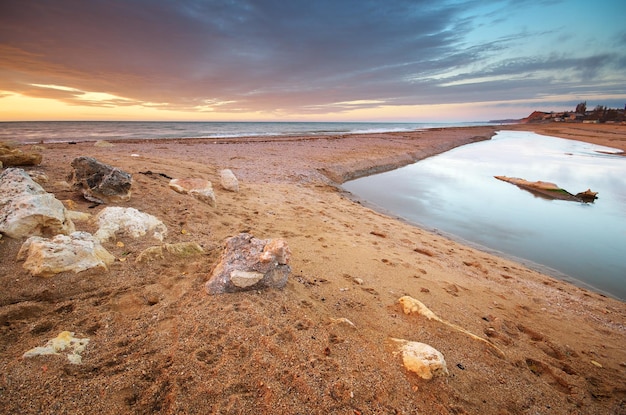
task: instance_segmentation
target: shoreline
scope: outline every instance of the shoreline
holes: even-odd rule
[[[0,296],[0,405],[10,412],[35,413],[54,407],[58,412],[139,413],[358,413],[448,413],[521,414],[546,411],[559,414],[621,413],[626,404],[626,304],[540,273],[514,261],[484,252],[348,200],[337,185],[347,177],[405,165],[513,126],[508,125],[291,140],[215,143],[211,140],[114,141],[109,149],[89,143],[43,145],[44,162],[33,170],[43,170],[50,179],[43,187],[61,200],[71,200],[77,211],[94,214],[100,210],[63,185],[75,156],[91,156],[133,174],[133,197],[120,206],[132,207],[160,218],[169,230],[166,242],[198,242],[206,251],[198,257],[135,262],[140,253],[155,242],[121,236],[103,246],[118,259],[107,272],[64,273],[47,279],[31,277],[14,259],[23,241],[0,239],[0,282],[5,288]],[[292,252],[292,273],[285,289],[209,296],[202,289],[226,239],[246,230],[259,238],[284,238]],[[450,376],[426,381],[405,370],[388,339],[398,338],[427,343],[445,355]],[[65,329],[91,339],[81,365],[70,365],[63,356],[20,358],[26,350],[43,344]],[[504,352],[504,358],[466,336],[419,317],[405,315],[397,300],[406,294],[420,300],[436,314],[495,345]],[[203,177],[215,183],[216,208],[170,190],[166,178],[146,171],[177,177]],[[240,180],[239,194],[219,189],[219,169],[230,168]],[[604,138],[626,147],[625,129]],[[77,228],[94,233],[95,223],[77,221]],[[336,322],[346,318],[352,325]]]
[[[338,191],[343,192],[344,197],[369,209],[371,209],[395,220],[405,223],[410,226],[415,226],[427,232],[441,236],[457,243],[485,253],[491,255],[499,257],[505,260],[515,262],[536,272],[583,289],[593,292],[605,297],[621,302],[626,302],[626,300],[620,298],[606,291],[602,290],[587,283],[563,272],[540,263],[495,249],[466,239],[462,237],[438,228],[429,227],[424,224],[406,219],[382,207],[376,205],[358,197],[348,191],[339,188]]]

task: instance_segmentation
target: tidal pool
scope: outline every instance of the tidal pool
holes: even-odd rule
[[[626,301],[626,157],[616,154],[621,151],[582,142],[517,131],[500,131],[490,140],[463,146],[396,170],[347,182],[342,187],[357,197],[427,229],[442,231],[491,250],[548,267],[542,271]],[[589,188],[599,194],[594,204],[541,198],[512,184],[495,179],[497,175],[552,182],[574,194]]]

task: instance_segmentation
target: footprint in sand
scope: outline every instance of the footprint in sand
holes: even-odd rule
[[[526,364],[531,372],[535,375],[539,377],[555,389],[560,392],[566,394],[571,394],[571,386],[562,378],[556,375],[553,371],[550,365],[540,361],[530,358],[526,358]]]
[[[557,361],[553,364],[549,364],[532,358],[526,358],[526,364],[531,372],[540,377],[557,390],[563,393],[570,394],[572,387],[561,377],[556,374],[555,371],[561,371],[569,375],[578,376],[578,374],[567,362],[569,357],[578,357],[577,353],[568,347],[562,347],[550,341],[543,334],[522,325],[518,325],[518,330],[527,335],[537,348],[547,356]]]

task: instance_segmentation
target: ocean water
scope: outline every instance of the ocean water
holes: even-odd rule
[[[547,267],[539,270],[626,301],[626,157],[614,154],[617,150],[576,141],[544,136],[526,132],[501,131],[490,140],[463,146],[400,169],[344,183],[345,189],[362,199],[428,229],[441,231],[489,250],[517,258],[533,267],[533,263]],[[495,179],[497,175],[552,182],[574,194],[590,188],[599,194],[594,204],[544,199],[511,184]]]
[[[426,128],[479,125],[484,125],[489,123],[404,123],[326,122],[131,122],[99,121],[55,121],[49,122],[41,121],[39,122],[0,122],[0,141],[10,141],[24,143],[83,141],[135,139],[182,138],[232,138],[248,136],[285,136],[370,133],[412,131]]]

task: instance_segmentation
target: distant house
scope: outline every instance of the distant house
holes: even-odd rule
[[[618,124],[622,124],[626,123],[626,110],[610,108],[599,106],[593,110],[589,110],[584,113],[580,113],[567,111],[561,112],[552,112],[534,111],[527,117],[520,120],[521,123],[539,123],[562,122],[580,122],[588,124],[609,123]]]

